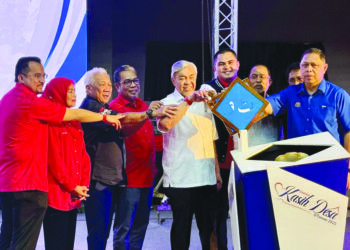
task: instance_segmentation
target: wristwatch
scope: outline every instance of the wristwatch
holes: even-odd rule
[[[153,119],[153,113],[152,115],[153,111],[152,109],[148,109],[146,112],[146,113],[149,118],[149,119]]]

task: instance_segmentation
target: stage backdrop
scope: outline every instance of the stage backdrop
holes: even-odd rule
[[[15,64],[20,57],[27,56],[37,56],[41,58],[45,71],[48,75],[46,82],[56,76],[63,76],[72,79],[77,83],[76,87],[78,96],[77,105],[80,105],[81,100],[85,95],[84,85],[81,80],[87,69],[87,38],[86,15],[86,0],[4,0],[0,2],[0,80],[1,84],[0,93],[0,98],[14,86],[14,80]]]

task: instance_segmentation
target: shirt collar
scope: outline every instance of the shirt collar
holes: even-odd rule
[[[19,82],[17,82],[16,85],[16,87],[24,90],[25,91],[29,94],[36,95],[37,97],[37,95],[34,91],[24,84]]]
[[[225,88],[229,86],[230,84],[230,83],[225,81],[219,77],[217,79]]]
[[[184,100],[185,97],[181,95],[179,91],[175,88],[174,93],[173,93],[176,100],[182,100],[180,101]]]
[[[137,108],[139,106],[140,102],[140,98],[138,96],[135,101],[136,102],[129,102],[131,101],[125,98],[119,93],[116,99],[119,101],[117,102],[123,106],[131,106]]]
[[[86,98],[92,100],[96,102],[100,105],[104,107],[106,109],[110,108],[109,107],[109,104],[107,103],[103,104],[95,98],[92,97],[88,95],[87,94]]]
[[[326,90],[326,82],[324,78],[319,85],[317,91],[314,93],[320,92],[324,94]],[[298,85],[299,89],[297,90],[297,94],[304,94],[308,93],[307,91],[304,83],[302,83]]]

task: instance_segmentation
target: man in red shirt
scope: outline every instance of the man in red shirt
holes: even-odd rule
[[[128,183],[126,187],[117,187],[117,209],[116,218],[114,226],[114,249],[141,249],[142,247],[146,231],[149,221],[149,217],[153,191],[153,179],[156,173],[155,160],[155,141],[152,122],[152,110],[156,110],[161,106],[161,102],[157,101],[151,103],[150,107],[138,97],[140,90],[140,81],[134,68],[128,65],[123,65],[116,69],[114,73],[114,79],[115,87],[119,94],[110,104],[110,108],[120,113],[135,112],[146,112],[150,119],[146,120],[142,125],[139,130],[130,136],[125,138],[126,167],[126,171]]]
[[[47,122],[57,122],[73,120],[84,122],[90,122],[103,120],[120,125],[118,119],[123,116],[108,116],[79,109],[68,109],[52,102],[47,99],[36,97],[42,90],[46,76],[39,57],[24,57],[19,59],[16,65],[15,76],[16,85],[0,100],[0,108],[3,112],[0,117],[0,193],[2,209],[2,220],[0,240],[0,249],[35,249],[42,222],[47,206],[47,192],[48,188],[47,173],[48,138],[48,129]]]

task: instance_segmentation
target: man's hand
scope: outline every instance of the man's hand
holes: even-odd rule
[[[164,104],[160,101],[152,101],[149,106],[149,110],[150,109],[154,111],[160,108],[162,108],[160,107]]]
[[[107,122],[113,125],[117,130],[120,129],[121,129],[121,124],[119,120],[125,117],[126,116],[122,114],[119,114],[115,115],[108,115],[106,116],[107,120]]]
[[[81,186],[77,185],[72,192],[73,195],[78,197],[79,200],[86,200],[87,196],[88,198],[89,196],[87,193],[89,189],[85,186]]]
[[[217,190],[219,191],[222,187],[222,179],[220,174],[221,173],[216,171],[216,180]]]
[[[196,90],[198,91],[194,91],[191,95],[186,98],[192,102],[202,102],[202,101],[206,102],[209,98],[209,96],[208,91],[202,90]]]
[[[161,118],[162,117],[166,117],[170,118],[175,115],[178,108],[177,109],[177,105],[164,105],[162,106],[156,110],[153,111],[152,115],[155,117]]]

